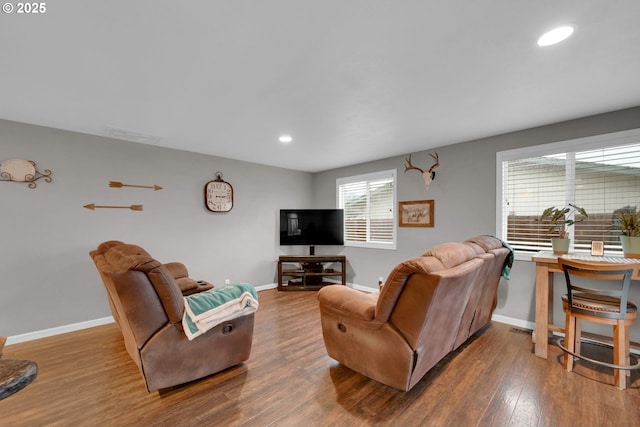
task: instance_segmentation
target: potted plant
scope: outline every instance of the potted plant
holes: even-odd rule
[[[640,258],[640,211],[638,211],[636,207],[627,206],[614,212],[614,228],[621,232],[620,239],[623,251],[625,257],[632,258]]]
[[[548,232],[556,236],[551,238],[553,252],[557,254],[564,254],[568,253],[570,241],[567,229],[567,227],[583,220],[589,216],[585,209],[569,203],[568,206],[560,208],[553,206],[544,210],[540,218],[539,222],[548,221],[550,225]],[[582,215],[582,218],[576,220],[576,214]],[[573,212],[573,216],[569,215]]]

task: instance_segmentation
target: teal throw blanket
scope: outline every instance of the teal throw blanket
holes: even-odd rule
[[[512,247],[505,241],[502,241],[502,245],[510,251],[510,254],[508,255],[502,270],[502,274],[501,274],[506,280],[510,280],[510,275],[511,269],[513,265],[514,259],[514,251]]]
[[[257,293],[254,287],[245,283],[226,285],[184,297],[185,311],[182,321],[184,331],[190,341],[223,322],[255,312],[259,307]]]

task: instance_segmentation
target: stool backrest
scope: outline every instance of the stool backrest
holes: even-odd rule
[[[574,312],[614,319],[625,319],[627,315],[628,296],[633,269],[628,264],[620,263],[608,263],[560,258],[558,262],[564,273],[567,287],[567,297],[569,306]],[[588,300],[591,307],[599,301],[603,302],[603,309],[596,312],[592,309],[581,308],[580,300]],[[580,285],[576,284],[576,277],[587,279],[596,279],[591,281],[581,280]],[[618,281],[617,285],[604,284],[604,281]],[[617,309],[609,309],[615,306]]]

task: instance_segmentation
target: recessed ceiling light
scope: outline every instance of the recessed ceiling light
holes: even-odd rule
[[[538,39],[537,44],[542,47],[547,46],[553,45],[562,41],[568,38],[574,32],[574,28],[571,26],[562,26],[554,29],[544,34]]]
[[[292,142],[293,139],[292,138],[290,135],[282,135],[279,137],[279,141],[282,143],[288,143]]]

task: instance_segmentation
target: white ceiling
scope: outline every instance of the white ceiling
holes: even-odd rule
[[[312,172],[423,150],[536,126],[640,105],[640,0],[204,0],[200,1],[130,0],[59,0],[47,2],[44,15],[0,14],[0,78],[2,82],[0,118]],[[576,33],[562,44],[542,49],[535,42],[543,32],[566,22],[576,25]],[[281,133],[292,134],[294,142],[284,147],[277,139]]]

